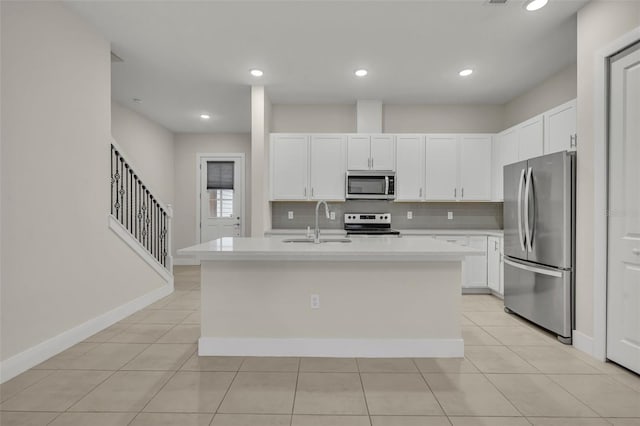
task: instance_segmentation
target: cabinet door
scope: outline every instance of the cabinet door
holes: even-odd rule
[[[348,152],[347,156],[348,160],[348,170],[369,170],[371,162],[370,147],[370,136],[349,136],[348,143]]]
[[[503,162],[502,157],[502,149],[503,139],[500,133],[493,138],[492,145],[492,174],[491,178],[492,186],[491,192],[493,201],[503,201],[502,174],[502,166]]]
[[[370,148],[371,152],[371,169],[376,170],[395,170],[395,140],[394,136],[372,136]]]
[[[520,161],[543,155],[544,123],[543,116],[541,115],[521,124],[518,128],[518,148],[519,152],[518,156]]]
[[[304,136],[277,136],[272,140],[271,149],[271,178],[272,200],[306,200],[309,194],[308,183],[308,137]]]
[[[548,111],[544,115],[544,128],[545,132],[544,145],[544,150],[545,154],[574,149],[573,143],[576,133],[576,101],[574,100]]]
[[[493,172],[492,178],[493,196],[494,201],[503,201],[504,197],[504,166],[518,161],[518,146],[517,133],[516,129],[509,129],[495,136],[493,147],[494,151],[492,168]]]
[[[425,179],[424,172],[425,166],[424,139],[420,136],[398,136],[396,142],[396,201],[420,201],[424,199],[424,183]]]
[[[340,200],[345,200],[346,147],[346,140],[344,136],[323,135],[321,136],[312,136],[310,144],[310,192],[311,199]]]
[[[465,201],[487,201],[491,200],[491,170],[492,140],[490,135],[480,135],[476,136],[467,135],[460,137],[460,200]]]
[[[487,286],[487,236],[469,236],[469,246],[483,251],[485,255],[477,256],[468,256],[466,259],[466,287],[473,287],[475,288]]]
[[[498,293],[500,290],[499,286],[500,278],[500,254],[499,241],[497,237],[488,237],[487,260],[487,283],[489,288]]]
[[[443,135],[439,136],[427,136],[426,143],[426,200],[456,200],[458,195],[458,145],[457,136],[451,135]]]

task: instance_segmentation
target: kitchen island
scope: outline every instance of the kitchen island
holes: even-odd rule
[[[461,272],[463,259],[480,251],[430,238],[417,239],[391,238],[355,238],[349,242],[327,242],[316,244],[305,242],[288,242],[282,238],[223,238],[180,250],[180,254],[195,256],[201,261],[202,310],[199,355],[264,356],[385,357],[461,357],[464,353],[460,322],[461,312]]]

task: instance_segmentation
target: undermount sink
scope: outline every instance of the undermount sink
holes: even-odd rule
[[[346,238],[321,238],[319,242],[322,243],[349,243],[353,240]],[[283,242],[288,243],[309,243],[313,244],[315,240],[306,238],[304,239],[287,239],[283,240]]]

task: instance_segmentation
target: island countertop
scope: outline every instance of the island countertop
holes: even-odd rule
[[[435,239],[387,238],[353,238],[350,243],[328,242],[318,244],[285,242],[286,238],[277,237],[267,238],[254,238],[226,237],[178,250],[179,254],[194,256],[201,260],[291,260],[314,261],[370,261],[374,262],[383,261],[460,261],[471,255],[483,255],[482,250],[462,246]]]

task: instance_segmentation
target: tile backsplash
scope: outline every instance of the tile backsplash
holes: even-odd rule
[[[459,202],[435,203],[425,202],[407,203],[403,202],[348,200],[350,201],[329,203],[329,209],[335,213],[336,217],[333,221],[326,219],[322,213],[325,208],[321,208],[320,223],[321,228],[343,229],[344,223],[343,217],[345,213],[367,213],[371,212],[392,213],[392,227],[398,229],[503,229],[503,203],[499,202]],[[314,227],[316,202],[272,202],[272,229],[304,229],[308,226]],[[413,219],[407,219],[407,211],[413,212]],[[447,219],[448,212],[453,212],[453,220]],[[293,219],[288,219],[289,211],[293,211]]]

